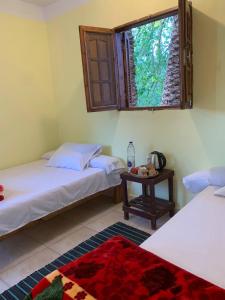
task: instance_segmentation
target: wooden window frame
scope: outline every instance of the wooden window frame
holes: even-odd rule
[[[90,112],[115,109],[123,111],[148,110],[152,111],[170,109],[168,110],[181,109],[191,109],[193,106],[193,68],[192,59],[193,55],[192,40],[192,5],[190,1],[186,0],[178,0],[179,4],[175,7],[129,22],[111,29],[98,28],[92,27],[80,26],[80,34],[84,79],[87,107],[87,111]],[[132,28],[144,25],[174,15],[178,15],[179,19],[180,58],[180,83],[181,99],[179,105],[145,107],[130,106],[129,99],[129,88],[128,86],[129,82],[127,72],[128,74],[127,50],[125,49],[124,32]],[[99,33],[109,32],[113,34],[114,66],[114,73],[116,93],[116,103],[107,106],[97,107],[91,107],[91,99],[90,82],[88,82],[89,74],[87,60],[87,55],[85,47],[85,40],[84,35],[87,30]]]
[[[120,109],[118,110],[127,111],[140,111],[147,110],[152,111],[170,109],[170,110],[177,109],[181,109],[180,105],[167,106],[137,107],[129,106],[129,101],[128,94],[129,96],[128,87],[128,77],[126,73],[127,73],[128,68],[127,63],[126,50],[123,46],[123,63],[121,60],[118,66],[118,72],[122,74],[124,72],[125,72],[123,80],[125,83],[121,83],[125,86],[125,95],[120,96]],[[126,31],[135,27],[137,27],[165,18],[176,15],[180,12],[179,11],[178,7],[175,7],[162,11],[156,13],[136,20],[132,21],[116,27],[113,30],[115,31],[116,37],[117,39],[121,39],[121,34]],[[120,57],[121,53],[120,55],[117,51],[117,57]]]
[[[116,32],[120,32],[125,31],[131,29],[135,27],[141,26],[164,18],[172,16],[178,13],[178,6],[172,8],[158,12],[154,14],[149,15],[142,18],[131,21],[119,26],[113,28],[114,31]]]

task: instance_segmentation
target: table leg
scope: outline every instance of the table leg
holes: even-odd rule
[[[144,197],[146,197],[148,193],[147,192],[147,185],[143,184],[142,185],[142,193]]]
[[[151,226],[153,230],[156,230],[157,227],[156,222],[156,218],[152,218],[151,221]]]
[[[155,186],[154,185],[150,185],[150,197],[152,202],[156,201],[155,200]]]
[[[172,205],[173,204],[171,209],[169,213],[170,217],[173,217],[175,212],[175,205],[173,195],[173,178],[172,176],[168,178],[168,182],[169,196],[169,201]]]
[[[123,197],[123,202],[124,218],[125,220],[129,220],[129,212],[127,210],[129,207],[128,195],[127,186],[127,181],[123,179],[122,181]]]
[[[150,199],[152,208],[152,212],[153,216],[151,216],[151,226],[153,230],[156,230],[156,220],[157,222],[156,213],[156,208],[155,204],[156,206],[155,191],[155,185],[152,185],[151,183],[150,188]]]

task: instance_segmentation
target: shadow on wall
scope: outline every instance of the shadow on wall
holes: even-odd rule
[[[223,25],[219,24],[214,20],[208,16],[197,10],[193,8],[193,42],[194,48],[193,50],[194,54],[193,58],[194,70],[194,108],[209,110],[217,110],[216,99],[217,94],[216,90],[217,86],[217,66],[218,44],[218,27]]]
[[[86,103],[86,99],[84,90],[83,75],[79,79],[78,83],[67,85],[73,88],[69,92],[67,89],[67,94],[64,98],[65,100],[60,108],[61,121],[60,126],[60,132],[61,142],[74,141],[84,143],[86,142],[91,143],[99,143],[105,145],[104,154],[112,154],[112,150],[111,146],[106,145],[112,145],[116,130],[116,125],[118,121],[119,117],[119,111],[93,112],[95,113],[87,113]],[[83,74],[81,68],[80,74]],[[75,122],[71,122],[72,119]],[[106,126],[102,125],[106,123]]]
[[[225,158],[224,154],[225,140],[224,134],[225,124],[225,24],[213,19],[194,8],[193,14],[194,28],[194,38],[193,42],[194,46],[194,108],[191,112],[191,117],[198,133],[206,153],[209,167],[216,165],[225,165]]]
[[[59,129],[58,131],[59,126],[58,121],[55,116],[55,118],[46,118],[46,117],[42,119],[42,130],[41,135],[43,138],[43,146],[40,151],[49,151],[53,150],[59,147],[60,146],[59,139]],[[44,153],[40,153],[41,155]]]
[[[12,146],[9,148],[3,144],[0,148],[0,170],[3,170],[7,168],[13,167],[40,159],[41,155],[47,151],[55,149],[59,146],[58,142],[58,123],[56,118],[51,118],[46,116],[42,118],[37,126],[33,128],[30,124],[32,130],[27,134],[24,126],[20,130],[22,134],[8,135],[8,143]],[[27,121],[27,128],[29,125],[29,118]]]

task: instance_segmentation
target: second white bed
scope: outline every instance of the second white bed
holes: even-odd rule
[[[20,228],[29,223],[67,206],[79,200],[114,186],[120,184],[120,178],[119,174],[106,175],[105,170],[94,168],[88,168],[83,171],[76,171],[67,169],[59,168],[46,167],[46,160],[40,160],[25,165],[8,169],[0,172],[0,183],[4,185],[6,192],[6,199],[0,203],[0,237]]]
[[[160,229],[141,245],[141,247],[178,266],[188,271],[225,289],[225,199],[214,195],[214,191],[218,188],[210,186],[197,196],[184,208]]]

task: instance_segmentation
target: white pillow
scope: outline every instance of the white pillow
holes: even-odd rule
[[[95,168],[99,168],[105,170],[106,174],[109,174],[113,172],[126,170],[125,169],[125,166],[122,161],[118,158],[105,155],[100,155],[90,160],[90,167]]]
[[[225,185],[225,167],[214,167],[209,170],[209,179],[210,185],[219,186],[224,187]]]
[[[186,189],[191,192],[194,193],[198,193],[200,192],[210,185],[224,187],[225,185],[225,167],[216,167],[209,169],[210,170],[196,172],[190,175],[183,178],[183,182]]]
[[[88,165],[90,161],[94,156],[99,154],[102,150],[102,146],[97,144],[78,144],[66,143],[61,146],[53,155],[50,159],[47,164],[47,166],[60,168],[64,168],[76,170],[81,171],[85,169]]]
[[[52,157],[56,150],[52,150],[54,151],[50,151],[46,153],[44,153],[41,157],[41,159],[48,160]]]
[[[225,186],[221,188],[214,192],[214,195],[222,197],[225,197]]]
[[[194,193],[198,193],[204,190],[210,183],[209,184],[210,171],[208,170],[204,170],[206,171],[202,171],[196,172],[190,175],[183,178],[183,183],[185,187],[189,192]]]

